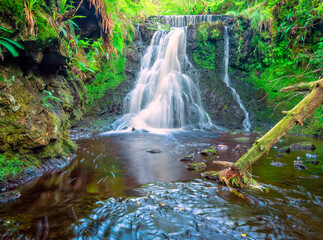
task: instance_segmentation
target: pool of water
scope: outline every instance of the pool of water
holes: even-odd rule
[[[22,196],[18,201],[0,205],[0,239],[178,239],[323,239],[323,212],[322,208],[323,192],[322,168],[323,156],[323,139],[292,136],[287,136],[264,157],[253,165],[251,171],[257,181],[270,189],[269,194],[245,189],[243,199],[230,192],[228,188],[201,178],[200,172],[188,171],[180,158],[192,154],[199,160],[204,160],[198,152],[213,145],[226,144],[230,149],[217,151],[217,160],[235,161],[244,154],[232,151],[239,143],[246,152],[259,135],[248,133],[237,134],[183,131],[159,135],[147,133],[103,134],[82,134],[78,132],[72,133],[79,146],[77,157],[69,166],[52,176],[46,176],[20,189]],[[316,147],[319,164],[313,165],[305,156],[313,151],[293,151],[280,158],[276,157],[278,148],[301,141],[311,141]],[[294,168],[293,161],[300,157],[309,169],[301,171]],[[220,170],[221,167],[214,165],[211,159],[204,159],[208,165],[205,170]],[[282,167],[275,167],[270,164],[277,161],[287,164]],[[249,137],[247,141],[239,142],[238,137]],[[161,153],[148,153],[152,149],[159,149]]]

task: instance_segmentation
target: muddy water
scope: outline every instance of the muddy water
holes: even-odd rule
[[[271,190],[267,193],[244,190],[244,199],[238,197],[224,187],[200,178],[200,172],[190,172],[185,169],[185,163],[178,160],[189,154],[195,155],[197,159],[202,160],[199,151],[212,145],[224,144],[229,146],[228,150],[218,150],[218,160],[235,161],[243,154],[231,151],[235,146],[240,143],[246,152],[258,135],[252,134],[241,134],[194,132],[174,132],[167,135],[157,135],[146,133],[134,133],[107,135],[85,135],[74,133],[76,141],[79,145],[78,156],[69,167],[52,176],[46,176],[39,180],[20,189],[22,196],[18,201],[0,206],[0,239],[133,239],[236,239],[245,238],[240,234],[246,234],[247,239],[323,239],[323,210],[322,206],[323,194],[323,139],[288,136],[277,144],[277,148],[297,142],[309,141],[316,145],[319,164],[315,165],[307,161],[306,154],[313,151],[293,151],[280,158],[276,157],[278,149],[273,149],[252,167],[252,173],[258,181]],[[308,169],[301,171],[295,169],[292,162],[301,156]],[[219,170],[210,159],[205,159],[208,166],[206,170]],[[281,167],[276,167],[269,164],[276,160],[287,165]],[[239,142],[238,137],[249,137],[247,142]],[[148,153],[152,149],[160,149],[160,153]]]

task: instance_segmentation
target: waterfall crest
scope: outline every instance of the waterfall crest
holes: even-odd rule
[[[134,89],[128,94],[124,100],[124,109],[126,114],[114,123],[113,127],[116,131],[136,129],[144,129],[149,130],[153,128],[179,129],[188,128],[209,128],[214,127],[208,115],[203,109],[198,85],[194,82],[190,76],[191,71],[194,69],[186,54],[186,28],[175,28],[168,32],[164,31],[159,31],[155,32],[150,45],[142,58],[141,69]]]
[[[251,126],[249,116],[249,114],[244,105],[239,95],[236,91],[231,85],[229,76],[228,72],[229,58],[229,42],[228,27],[225,27],[224,32],[224,62],[225,72],[223,81],[232,92],[232,93],[238,104],[244,114],[245,118],[243,121],[243,130],[248,131],[250,131]]]

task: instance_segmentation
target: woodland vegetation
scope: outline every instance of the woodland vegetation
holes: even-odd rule
[[[270,118],[272,122],[277,122],[281,117],[281,111],[293,108],[303,97],[300,92],[283,94],[278,90],[283,87],[301,82],[308,82],[318,80],[323,72],[323,39],[322,28],[323,6],[321,0],[298,0],[294,1],[282,0],[261,0],[255,1],[233,0],[132,0],[81,0],[77,1],[62,0],[58,1],[50,0],[0,0],[0,16],[8,18],[12,25],[0,23],[0,62],[5,64],[8,59],[19,56],[24,49],[23,42],[32,41],[46,42],[50,39],[61,39],[64,50],[67,54],[67,70],[69,74],[84,79],[87,91],[86,96],[86,104],[88,108],[106,93],[107,89],[113,89],[125,80],[124,72],[126,59],[124,52],[133,42],[135,35],[135,29],[134,25],[144,23],[149,16],[158,15],[226,14],[235,17],[241,23],[249,18],[253,35],[251,44],[254,50],[251,64],[243,62],[238,63],[242,70],[248,73],[248,77],[242,80],[251,84],[257,89],[263,90],[266,94],[268,108],[260,114],[264,118]],[[95,14],[99,22],[101,34],[92,38],[82,37],[77,22],[85,17],[77,13],[82,2],[89,4],[95,10]],[[301,129],[298,125],[291,131],[304,134],[323,135],[323,107],[318,107]],[[15,170],[20,164],[18,159],[13,158],[16,163],[12,166],[7,166],[7,160],[0,154],[0,165],[12,169],[11,174],[16,174]],[[46,106],[48,100],[60,101],[48,92],[43,102]],[[198,38],[203,39],[207,34],[208,29],[199,28]],[[239,39],[239,46],[245,41],[238,32],[235,37]],[[0,179],[10,173],[0,171]],[[0,86],[6,79],[0,75]],[[200,63],[196,63],[202,65],[208,62]]]

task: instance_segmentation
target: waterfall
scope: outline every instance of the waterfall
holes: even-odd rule
[[[136,129],[144,129],[149,130],[159,128],[173,129],[194,128],[207,128],[216,127],[212,124],[208,115],[202,107],[200,94],[198,84],[192,80],[191,75],[194,69],[186,54],[186,28],[178,24],[180,27],[174,28],[168,32],[163,30],[155,32],[150,44],[141,60],[141,68],[134,89],[128,94],[124,100],[124,109],[126,114],[114,123],[112,126],[116,131]]]
[[[228,27],[225,27],[224,34],[224,60],[225,72],[223,81],[227,86],[227,87],[231,89],[233,95],[242,111],[243,111],[245,118],[243,121],[243,130],[248,131],[250,131],[251,126],[248,112],[243,104],[243,103],[239,95],[233,87],[231,86],[228,72],[229,58],[229,40]]]

